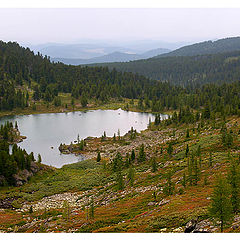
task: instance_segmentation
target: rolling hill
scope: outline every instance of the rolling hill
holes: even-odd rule
[[[212,41],[195,44],[178,49],[169,53],[160,55],[152,58],[124,63],[113,63],[97,64],[103,66],[107,66],[111,69],[115,68],[116,70],[124,72],[134,72],[151,78],[152,79],[159,80],[165,82],[169,82],[173,84],[185,86],[190,85],[195,86],[207,83],[220,82],[231,82],[235,80],[239,80],[240,72],[239,73],[240,59],[239,60],[240,52],[240,37],[232,38],[224,39],[213,42]]]
[[[157,48],[159,49],[154,49],[143,53],[141,54],[136,54],[123,52],[117,51],[102,56],[94,57],[89,59],[69,58],[52,58],[50,59],[54,62],[60,62],[71,65],[93,64],[96,63],[115,62],[125,62],[142,59],[150,58],[160,54],[166,53],[171,51],[169,49]]]
[[[158,56],[155,57],[157,58],[163,57],[180,56],[192,56],[210,54],[214,54],[228,52],[236,51],[240,50],[240,37],[234,37],[232,38],[228,38],[222,39],[215,41],[206,41],[186,46],[180,48],[165,54],[162,54]]]

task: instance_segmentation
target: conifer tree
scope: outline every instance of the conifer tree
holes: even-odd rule
[[[127,153],[125,159],[125,167],[127,168],[131,165],[131,161],[130,158],[129,153]]]
[[[240,171],[239,166],[235,160],[233,158],[231,161],[230,167],[228,171],[228,179],[230,186],[231,196],[231,200],[234,213],[236,213],[239,211],[240,207]]]
[[[194,185],[198,185],[197,184],[200,178],[200,171],[198,167],[198,164],[196,156],[195,158],[192,156],[194,158],[193,161],[193,165],[194,163],[193,168],[193,181]]]
[[[131,154],[130,160],[131,158],[131,164],[134,163],[135,159],[135,152],[133,148]]]
[[[121,171],[123,166],[122,155],[118,152],[113,160],[113,170],[114,172]]]
[[[172,181],[172,172],[170,171],[169,170],[166,174],[166,178],[167,182],[164,188],[163,189],[164,194],[168,196],[173,194],[174,193],[174,189],[175,187],[173,182]]]
[[[157,164],[156,159],[154,156],[152,159],[152,172],[156,172],[157,170]]]
[[[38,163],[41,163],[42,161],[41,155],[39,153],[38,155]]]
[[[231,221],[232,219],[232,207],[230,197],[230,189],[228,184],[226,180],[221,176],[222,177],[218,177],[215,185],[213,193],[211,199],[211,205],[209,209],[209,214],[215,219],[219,220],[220,222],[220,227],[222,233],[224,231],[223,230],[227,223]]]
[[[82,107],[86,107],[88,103],[88,102],[87,98],[85,94],[83,94],[81,98],[81,103]]]
[[[90,205],[90,209],[89,213],[90,217],[89,215],[90,219],[94,219],[95,215],[94,217],[95,210],[93,196],[91,199]]]
[[[118,190],[123,190],[124,188],[124,184],[122,172],[121,170],[117,172],[117,184]]]
[[[192,160],[193,160],[191,157],[191,161],[188,157],[188,179],[190,186],[193,184],[193,163]]]
[[[197,152],[196,151],[196,156],[200,157],[201,153],[201,147],[202,146],[198,145]]]
[[[182,185],[185,189],[186,187],[186,173],[184,171],[182,182]]]
[[[173,151],[172,143],[171,141],[168,145],[167,151],[169,155],[170,156],[171,156]]]
[[[130,167],[129,170],[128,174],[128,178],[130,183],[130,186],[133,186],[134,183],[135,171],[133,167]]]
[[[189,151],[189,145],[187,143],[185,154],[186,157],[188,157]]]
[[[97,158],[97,162],[100,162],[101,160],[100,150],[99,152],[98,150]]]
[[[140,149],[138,157],[138,162],[144,162],[146,159],[146,155],[144,149],[144,144],[142,144],[140,148]]]
[[[189,129],[187,129],[186,138],[189,138],[190,136]]]
[[[116,134],[114,132],[113,139],[114,143],[116,140]]]
[[[118,140],[120,141],[121,140],[120,129],[118,129]]]

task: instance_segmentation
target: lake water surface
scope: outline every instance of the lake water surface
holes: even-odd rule
[[[83,139],[89,136],[96,137],[100,137],[105,130],[107,136],[112,136],[115,132],[117,136],[118,129],[120,129],[120,134],[123,135],[129,131],[132,127],[138,131],[146,129],[150,118],[154,122],[155,116],[151,114],[126,111],[120,110],[96,110],[84,112],[55,113],[11,116],[0,118],[0,125],[6,121],[17,122],[21,135],[27,136],[27,139],[20,143],[18,145],[29,153],[34,151],[35,158],[40,153],[42,157],[42,163],[56,167],[60,167],[66,164],[73,163],[82,160],[82,156],[76,156],[72,154],[66,155],[60,154],[58,148],[61,143],[69,144],[75,140],[77,140],[78,133],[82,140]],[[166,118],[168,115],[161,115],[162,118]]]

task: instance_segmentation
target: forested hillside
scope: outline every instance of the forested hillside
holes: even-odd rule
[[[240,49],[240,37],[235,37],[231,38],[228,38],[222,39],[215,41],[206,41],[190,45],[185,46],[168,53],[159,55],[155,57],[177,56],[193,56],[200,55],[213,54],[229,52],[235,51],[239,51]]]
[[[52,64],[47,56],[44,57],[39,54],[35,55],[28,49],[22,48],[16,43],[8,43],[0,42],[0,82],[1,86],[0,97],[0,109],[5,110],[10,110],[16,107],[21,107],[23,108],[28,105],[29,96],[27,91],[23,91],[23,85],[25,85],[29,88],[34,90],[33,99],[36,100],[43,99],[46,101],[51,102],[58,93],[59,92],[63,92],[72,93],[73,97],[77,98],[84,95],[89,98],[96,98],[105,101],[109,97],[116,97],[121,96],[131,98],[136,98],[143,92],[143,88],[147,90],[150,84],[150,81],[144,77],[128,73],[119,73],[115,71],[110,71],[106,68],[98,67],[85,67],[69,66],[59,63]]]
[[[22,185],[23,178],[27,178],[31,175],[30,172],[33,171],[38,171],[35,165],[34,167],[32,162],[36,161],[34,157],[33,153],[28,154],[27,152],[16,145],[15,142],[18,129],[17,123],[15,123],[15,128],[11,122],[7,122],[0,127],[0,186],[7,185]],[[9,143],[13,144],[11,154],[9,150]],[[22,172],[21,177],[16,175],[21,171],[25,170],[25,172]],[[25,182],[28,179],[24,179]]]
[[[197,87],[204,84],[209,83],[227,83],[235,81],[240,79],[240,51],[211,55],[187,56],[170,57],[158,58],[153,58],[145,60],[134,61],[126,63],[115,63],[101,64],[101,66],[107,66],[111,69],[114,68],[119,71],[126,72],[130,72],[137,73],[143,75],[152,79],[159,80],[163,82],[169,82],[169,83],[186,87],[186,86]]]
[[[28,49],[22,48],[16,43],[8,43],[0,42],[0,65],[1,73],[0,82],[1,86],[0,97],[0,110],[11,110],[17,107],[26,108],[38,101],[42,101],[55,104],[57,106],[62,104],[58,93],[71,93],[72,100],[81,98],[81,105],[86,107],[89,99],[95,99],[101,102],[108,102],[118,98],[139,99],[138,108],[142,110],[150,109],[155,112],[174,109],[178,109],[182,106],[188,106],[197,110],[208,105],[213,110],[223,109],[228,114],[238,114],[240,105],[239,101],[239,85],[240,71],[239,67],[240,59],[240,52],[215,55],[209,55],[190,57],[173,57],[134,62],[129,63],[145,75],[154,66],[157,72],[161,74],[161,81],[151,80],[138,74],[118,72],[114,69],[110,71],[107,67],[92,67],[70,66],[59,63],[51,63],[48,57],[44,57],[39,54],[35,55]],[[231,84],[218,86],[213,84],[205,85],[200,88],[192,88],[208,82],[235,82]],[[187,85],[187,88],[172,85],[169,83],[178,83],[178,85]],[[191,83],[190,87],[187,83]]]

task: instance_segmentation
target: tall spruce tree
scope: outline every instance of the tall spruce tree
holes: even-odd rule
[[[140,148],[139,154],[138,157],[138,162],[144,162],[146,159],[146,154],[144,150],[144,144],[142,144]]]
[[[175,185],[172,181],[172,177],[173,173],[170,171],[169,170],[166,174],[166,180],[167,180],[166,184],[163,189],[164,194],[168,196],[173,194],[174,193]]]
[[[231,159],[231,163],[228,172],[228,179],[230,186],[231,196],[231,200],[234,213],[237,213],[240,209],[240,169],[238,164],[237,163],[235,159]]]
[[[225,178],[218,176],[214,189],[211,199],[211,205],[209,209],[209,213],[212,217],[220,222],[220,229],[222,233],[224,228],[230,221],[231,221],[233,216],[232,211],[232,207],[231,203],[230,196],[231,193],[230,188]]]

